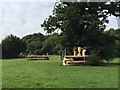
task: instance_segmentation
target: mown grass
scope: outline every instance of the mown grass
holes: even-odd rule
[[[26,59],[12,59],[10,60],[6,59],[2,61],[2,81],[3,79],[2,86],[4,88],[117,88],[118,86],[118,65],[114,64],[115,65],[94,66],[62,66],[60,63],[60,57],[58,56],[50,56],[50,60],[46,61],[37,61],[39,60],[33,61],[29,61]]]

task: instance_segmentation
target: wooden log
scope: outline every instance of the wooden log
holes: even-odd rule
[[[27,58],[29,60],[49,60],[48,56],[46,55],[28,55]]]

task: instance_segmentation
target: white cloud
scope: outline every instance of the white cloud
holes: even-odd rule
[[[118,27],[118,21],[116,17],[114,16],[110,16],[109,18],[108,16],[109,23],[105,25],[107,26],[106,30],[110,29],[111,28],[117,29]]]
[[[5,38],[7,35],[12,34],[13,34],[19,37],[22,37],[28,34],[31,34],[39,32],[44,33],[45,33],[43,29],[42,29],[40,25],[41,25],[46,18],[47,17],[51,14],[52,14],[52,12],[55,2],[33,2],[35,3],[27,2],[22,2],[18,3],[14,2],[10,3],[12,2],[9,2],[5,3],[0,3],[0,31],[2,30],[2,34],[0,35],[0,39]]]
[[[55,2],[57,0],[0,0],[0,2]]]

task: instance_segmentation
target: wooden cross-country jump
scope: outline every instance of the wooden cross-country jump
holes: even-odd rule
[[[78,49],[73,49],[74,55],[65,55],[62,61],[62,64],[65,65],[77,64],[79,63],[82,64],[80,63],[85,64],[86,63],[86,59],[88,56],[89,55],[85,55],[86,49],[84,48],[78,47]],[[78,53],[77,54],[77,52],[78,52]]]
[[[27,55],[27,59],[30,60],[49,60],[49,59],[48,55]]]

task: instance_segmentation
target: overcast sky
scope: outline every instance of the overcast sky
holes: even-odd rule
[[[44,1],[36,0],[15,0],[17,1],[11,0],[14,2],[7,2],[10,0],[0,0],[0,41],[8,35],[12,34],[17,36],[21,38],[26,35],[40,32],[44,34],[46,33],[44,32],[43,27],[42,29],[41,26],[40,26],[46,18],[51,14],[52,14],[52,12],[55,2],[55,0],[42,0]],[[110,22],[109,21],[109,25],[107,25],[107,29],[112,28],[113,28],[117,29],[118,27],[118,23],[116,18],[112,16],[112,17],[109,18]]]

